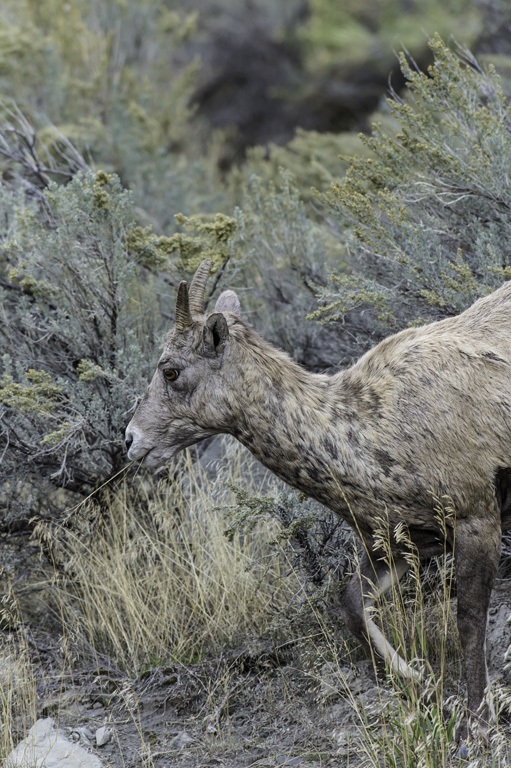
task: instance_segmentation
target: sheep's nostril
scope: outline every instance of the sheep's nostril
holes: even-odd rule
[[[128,452],[133,443],[133,437],[130,435],[126,437],[125,442],[126,448]]]

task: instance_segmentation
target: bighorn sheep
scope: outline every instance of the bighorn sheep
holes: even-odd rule
[[[482,700],[487,682],[485,639],[489,603],[500,555],[502,530],[511,528],[511,281],[458,316],[405,330],[382,341],[348,369],[331,376],[306,372],[286,355],[268,344],[241,318],[240,303],[234,291],[225,291],[218,299],[213,313],[205,314],[204,290],[211,264],[208,259],[199,266],[189,289],[183,281],[178,290],[175,328],[168,334],[158,368],[125,433],[129,457],[155,467],[171,458],[179,450],[215,433],[232,434],[280,478],[332,509],[352,525],[365,542],[365,553],[342,598],[342,615],[353,634],[405,676],[414,674],[396,653],[370,617],[370,609],[378,595],[390,588],[409,568],[399,541],[393,540],[394,561],[391,567],[374,548],[377,530],[385,520],[391,533],[404,526],[421,559],[444,553],[446,526],[447,547],[453,550],[457,580],[458,622],[467,684],[469,718],[484,729],[489,713]],[[442,500],[456,512],[442,523],[437,512]],[[466,719],[460,733],[466,733]]]

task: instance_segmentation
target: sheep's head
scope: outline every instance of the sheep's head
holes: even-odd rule
[[[224,362],[229,345],[229,326],[235,322],[240,313],[239,301],[234,291],[226,291],[218,298],[213,314],[205,315],[204,291],[212,260],[204,260],[193,278],[189,291],[186,281],[180,284],[177,298],[175,327],[167,336],[162,354],[151,382],[126,430],[128,457],[132,460],[144,460],[147,465],[156,467],[167,461],[178,451],[204,438],[222,431],[228,431],[228,424],[221,422],[220,413],[228,422],[223,395],[226,384]]]

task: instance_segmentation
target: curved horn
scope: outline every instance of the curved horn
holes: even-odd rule
[[[182,281],[179,286],[176,305],[176,329],[180,331],[184,330],[192,325],[192,316],[190,311],[188,287],[186,281]]]
[[[189,294],[190,304],[190,309],[192,314],[203,314],[205,311],[205,290],[206,284],[213,261],[210,259],[204,259],[197,269],[191,283]]]

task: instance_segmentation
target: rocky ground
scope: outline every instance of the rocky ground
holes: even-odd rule
[[[100,759],[102,765],[114,768],[192,768],[215,766],[226,768],[293,766],[315,767],[372,765],[364,754],[359,709],[372,729],[379,729],[381,708],[392,701],[393,694],[385,683],[375,681],[370,662],[359,653],[349,659],[339,651],[336,658],[323,639],[308,638],[278,645],[266,638],[248,638],[236,649],[225,650],[206,660],[149,669],[134,680],[128,677],[109,660],[73,647],[73,638],[63,638],[56,624],[40,613],[44,602],[42,582],[37,592],[36,567],[31,575],[26,567],[23,574],[32,584],[32,592],[22,577],[18,579],[19,600],[32,617],[31,626],[9,626],[4,617],[1,644],[7,649],[9,639],[24,638],[37,684],[37,699],[33,708],[33,719],[52,718],[62,735]],[[511,686],[511,580],[500,579],[494,591],[488,634],[489,673],[508,690]],[[20,540],[11,552],[11,564],[16,551],[20,562],[35,564],[34,554]],[[21,740],[33,722],[12,722],[16,742]],[[48,768],[71,768],[65,761],[48,764]],[[5,653],[0,669],[5,674],[7,659]],[[4,541],[4,556],[9,545]]]
[[[223,658],[188,666],[180,665],[149,671],[135,680],[130,680],[109,669],[77,670],[66,679],[54,677],[54,686],[49,685],[40,702],[40,717],[52,717],[70,740],[77,741],[96,754],[108,766],[142,766],[190,768],[194,766],[247,766],[306,765],[311,766],[340,765],[334,730],[340,723],[347,724],[346,715],[350,707],[340,702],[318,703],[316,685],[307,686],[307,679],[290,664],[279,665],[261,642],[260,649],[237,658],[230,654]],[[97,734],[105,737],[105,728],[109,737],[101,747],[97,743]]]

